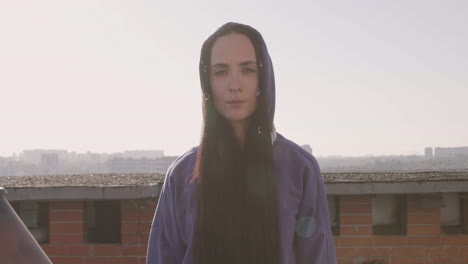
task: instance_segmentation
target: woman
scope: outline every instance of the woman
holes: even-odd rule
[[[251,27],[236,23],[226,23],[205,41],[201,51],[199,72],[203,94],[204,127],[200,145],[192,149],[177,159],[168,169],[152,225],[148,247],[147,264],[208,264],[217,263],[294,264],[332,264],[336,263],[334,242],[330,227],[326,195],[318,164],[313,156],[275,131],[273,122],[275,103],[275,89],[273,67],[264,41],[259,32]]]

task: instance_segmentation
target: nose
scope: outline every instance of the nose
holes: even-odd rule
[[[232,73],[234,74],[231,74],[228,84],[229,91],[232,92],[239,92],[241,89],[241,83],[238,74]]]

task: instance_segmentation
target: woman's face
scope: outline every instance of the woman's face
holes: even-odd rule
[[[211,91],[214,105],[219,114],[228,120],[231,124],[242,123],[247,123],[248,117],[256,110],[257,102],[258,79],[256,58],[254,48],[248,37],[242,34],[235,33],[219,37],[215,42],[212,48],[211,55],[211,69],[210,77]]]

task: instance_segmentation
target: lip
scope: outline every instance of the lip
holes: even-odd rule
[[[233,101],[229,101],[228,104],[229,106],[234,107],[239,107],[247,101],[239,100],[231,100]]]

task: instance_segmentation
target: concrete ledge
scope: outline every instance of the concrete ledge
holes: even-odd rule
[[[159,196],[162,188],[162,183],[144,186],[114,186],[92,187],[81,186],[71,187],[15,187],[5,188],[7,192],[4,196],[10,201],[33,200],[84,200],[129,199],[137,199],[155,197]],[[438,182],[392,182],[370,183],[325,183],[326,191],[328,195],[348,195],[371,194],[390,194],[433,193],[458,192],[464,192],[468,191],[468,181],[440,181]]]
[[[468,181],[436,181],[432,182],[428,181],[429,182],[386,182],[340,183],[325,183],[327,194],[332,195],[344,195],[367,194],[387,194],[420,193],[432,193],[455,192],[468,192]]]
[[[163,184],[153,184],[155,185],[139,186],[117,186],[113,187],[109,186],[101,187],[86,187],[82,186],[74,187],[24,187],[14,188],[16,187],[5,188],[8,193],[4,196],[10,201],[35,200],[93,200],[128,199],[136,199],[154,197],[159,196]]]
[[[160,195],[165,176],[160,174],[97,174],[95,175],[75,175],[33,176],[0,177],[0,187],[4,187],[8,193],[3,195],[10,201],[21,200],[83,200],[118,199],[135,199],[155,197]],[[331,195],[383,194],[424,193],[468,192],[468,172],[424,172],[402,173],[324,173],[323,178],[327,193]]]

